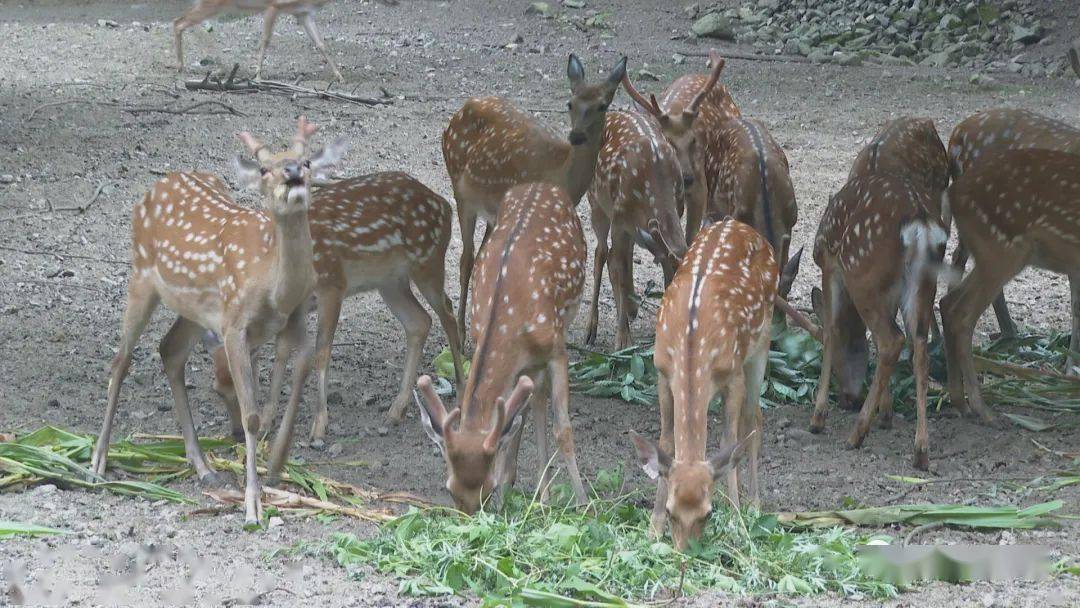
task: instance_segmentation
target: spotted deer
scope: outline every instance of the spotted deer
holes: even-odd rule
[[[454,193],[462,241],[458,325],[465,331],[465,313],[474,258],[474,234],[477,218],[482,217],[486,222],[484,243],[507,191],[517,184],[539,182],[555,184],[564,190],[576,207],[592,181],[602,140],[606,112],[626,70],[626,57],[621,58],[605,80],[597,84],[587,84],[584,67],[576,55],[570,54],[567,70],[571,95],[568,105],[571,127],[567,139],[558,136],[531,115],[519,109],[507,100],[496,97],[471,98],[452,117],[442,136],[442,151]]]
[[[539,465],[543,470],[538,487],[545,498],[550,479],[547,430],[549,394],[554,407],[554,436],[579,504],[588,500],[577,465],[569,409],[569,390],[566,328],[576,315],[585,281],[586,246],[582,229],[571,198],[562,187],[553,184],[531,183],[513,187],[505,194],[494,229],[482,250],[474,274],[471,333],[476,344],[468,380],[457,407],[448,413],[427,376],[419,378],[418,386],[425,399],[417,399],[424,431],[439,446],[449,470],[446,486],[460,511],[474,514],[495,489],[513,486],[516,477],[520,430],[535,378],[539,394],[532,401]]]
[[[923,118],[901,117],[887,123],[858,154],[848,175],[849,181],[873,175],[894,175],[918,185],[928,195],[923,201],[931,217],[938,218],[940,211],[940,198],[949,182],[948,163],[944,147],[932,120]],[[844,292],[837,292],[833,298],[831,337],[833,341],[832,374],[837,384],[838,404],[841,409],[859,411],[863,404],[862,395],[869,362],[869,346],[866,333],[867,328],[854,303]],[[825,319],[822,291],[815,287],[812,292],[813,307],[819,319]],[[931,315],[931,330],[936,326]]]
[[[957,225],[958,235],[974,259],[974,267],[958,286],[943,297],[940,304],[944,332],[950,401],[959,409],[989,422],[995,421],[982,398],[971,348],[975,325],[982,313],[1006,283],[1030,265],[1067,275],[1074,286],[1080,283],[1080,155],[1056,150],[1024,149],[987,154],[960,176],[947,190],[947,201]]]
[[[639,106],[657,119],[664,135],[676,151],[686,195],[686,224],[685,241],[690,244],[700,227],[710,198],[716,189],[717,172],[724,145],[716,138],[717,131],[727,119],[740,117],[740,112],[726,87],[717,82],[726,62],[712,49],[709,58],[710,73],[685,75],[672,82],[662,93],[658,101],[654,94],[647,99],[635,89],[628,76],[623,79],[624,88]]]
[[[173,24],[174,46],[178,70],[182,73],[185,69],[182,41],[184,31],[226,10],[238,10],[248,12],[263,11],[263,32],[260,42],[255,79],[260,78],[266,54],[277,18],[282,14],[291,14],[308,35],[334,74],[337,81],[344,81],[343,76],[331,56],[318,30],[314,20],[314,13],[317,8],[325,4],[328,0],[196,0],[192,8],[176,19]]]
[[[604,267],[607,263],[617,311],[617,350],[627,348],[631,344],[630,321],[638,313],[633,300],[633,249],[635,243],[651,253],[663,269],[665,284],[669,283],[687,249],[678,210],[682,189],[678,165],[673,148],[663,137],[657,123],[648,115],[636,112],[608,111],[596,172],[589,190],[592,224],[597,240],[594,265],[594,279],[586,339],[586,344],[594,344],[597,335],[599,294]]]
[[[412,292],[413,283],[436,313],[448,338],[457,385],[462,387],[461,346],[453,308],[444,291],[446,250],[451,236],[451,211],[449,202],[404,172],[383,172],[337,181],[314,190],[308,214],[313,243],[313,257],[316,279],[314,294],[319,314],[314,366],[317,372],[319,403],[312,430],[312,446],[323,446],[328,422],[327,395],[331,347],[345,298],[356,294],[376,290],[406,331],[406,352],[400,389],[386,416],[399,422],[408,404],[431,320]],[[228,405],[236,399],[223,351],[216,350],[216,388]],[[281,386],[287,353],[277,353],[271,379],[272,396],[261,418],[267,421],[274,420],[277,396],[272,388]]]
[[[757,231],[742,222],[729,218],[703,227],[666,290],[657,319],[654,360],[658,374],[658,396],[661,419],[660,446],[632,432],[632,438],[640,464],[648,476],[659,481],[649,531],[654,538],[661,536],[670,517],[674,543],[680,551],[699,536],[712,510],[713,485],[726,471],[728,500],[740,506],[737,462],[748,449],[749,493],[752,504],[760,505],[758,471],[763,421],[760,406],[760,390],[768,360],[772,306],[779,278],[771,246]],[[718,392],[723,396],[726,423],[720,451],[707,455],[708,404]]]
[[[1012,149],[1034,149],[1057,150],[1080,155],[1080,130],[1068,124],[1028,110],[999,108],[980,112],[964,120],[955,127],[949,141],[950,170],[953,179],[957,180],[970,169],[980,164],[982,158],[993,157],[1000,152]],[[1072,307],[1072,335],[1070,346],[1071,353],[1080,353],[1080,282],[1070,280]],[[1003,294],[999,294],[992,303],[1001,333],[1006,336],[1017,336],[1017,329],[1011,317]],[[966,264],[968,256],[966,246],[961,242],[954,253],[953,262],[961,271]],[[1066,373],[1080,376],[1080,358],[1075,354],[1070,354],[1066,363]]]
[[[787,158],[783,150],[760,121],[741,118],[733,118],[723,122],[715,136],[722,143],[718,166],[717,182],[708,213],[713,216],[728,215],[753,227],[767,239],[777,256],[777,261],[782,269],[777,296],[787,298],[801,259],[801,251],[789,259],[791,232],[799,216]]]
[[[105,471],[110,437],[121,385],[130,365],[135,346],[156,307],[162,302],[179,316],[159,345],[188,457],[202,483],[221,484],[224,480],[212,470],[197,442],[185,384],[185,365],[192,349],[208,329],[223,337],[228,367],[235,382],[245,442],[245,526],[259,525],[261,508],[255,454],[262,421],[256,409],[256,377],[252,371],[252,351],[261,344],[275,337],[302,309],[315,283],[311,233],[307,215],[311,179],[338,162],[346,147],[339,141],[314,154],[308,140],[317,128],[301,117],[291,147],[276,154],[247,132],[239,136],[256,160],[236,159],[241,184],[261,190],[265,209],[251,209],[234,204],[223,182],[207,172],[170,173],[158,181],[135,208],[132,221],[133,270],[128,286],[120,348],[111,365],[106,416],[92,456],[92,470],[101,476]],[[271,455],[272,462],[283,463],[291,429],[281,428]],[[294,397],[305,378],[298,372]],[[290,400],[291,411],[298,404]]]

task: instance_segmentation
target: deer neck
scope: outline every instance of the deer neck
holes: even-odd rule
[[[586,132],[586,141],[579,145],[574,145],[564,142],[567,150],[563,163],[559,169],[557,183],[563,187],[569,195],[572,203],[576,206],[588,190],[594,175],[602,142],[604,121],[600,120],[598,125]]]
[[[270,297],[276,309],[291,311],[306,298],[314,283],[313,247],[307,211],[294,211],[289,213],[278,215],[272,215],[273,236],[270,275],[274,279]]]

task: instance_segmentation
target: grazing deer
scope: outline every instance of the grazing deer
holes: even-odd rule
[[[710,199],[715,191],[719,164],[723,150],[723,143],[716,138],[717,131],[727,119],[740,117],[740,112],[725,86],[716,84],[726,62],[714,51],[710,51],[711,73],[686,75],[677,79],[663,91],[658,102],[654,94],[647,99],[635,89],[628,76],[623,79],[624,88],[640,107],[654,116],[659,122],[664,135],[674,148],[679,162],[684,187],[687,191],[687,205],[686,242],[690,243],[700,227]]]
[[[594,344],[597,334],[599,297],[604,265],[608,265],[617,311],[617,350],[626,348],[631,344],[630,321],[637,313],[633,300],[633,249],[635,242],[652,254],[663,269],[665,284],[669,283],[687,248],[678,211],[682,190],[678,165],[673,148],[664,139],[656,122],[645,113],[616,111],[608,113],[596,173],[589,190],[592,224],[597,240],[590,314],[586,335],[586,344]],[[611,238],[610,257],[608,243],[609,233]]]
[[[717,182],[709,210],[710,215],[728,215],[755,228],[767,239],[777,256],[777,261],[781,269],[778,296],[787,298],[801,259],[801,251],[789,260],[791,233],[797,220],[798,212],[794,190],[790,178],[788,161],[783,150],[760,121],[740,118],[733,118],[723,122],[715,136],[722,143],[716,176]]]
[[[982,313],[1006,283],[1030,265],[1067,275],[1074,286],[1080,283],[1080,155],[1054,150],[1031,149],[1006,151],[982,157],[949,187],[946,199],[957,225],[958,235],[974,259],[974,267],[958,286],[943,297],[940,304],[945,341],[950,401],[962,411],[977,415],[987,422],[994,421],[982,398],[971,348],[975,325]],[[1073,313],[1077,313],[1075,297]]]
[[[635,434],[631,434],[641,466],[649,477],[659,480],[649,531],[654,538],[662,536],[667,519],[671,519],[673,541],[680,551],[692,540],[698,538],[712,510],[711,500],[715,481],[727,471],[727,497],[737,508],[740,504],[737,463],[745,450],[749,449],[749,494],[755,507],[760,504],[758,470],[762,422],[760,391],[768,359],[772,307],[777,285],[777,267],[770,245],[754,228],[730,218],[703,227],[665,292],[657,319],[654,360],[658,373],[658,396],[661,418],[661,434],[659,446]],[[725,439],[719,452],[707,456],[707,427],[709,402],[722,390],[726,420]]]
[[[160,180],[134,209],[132,225],[133,262],[119,351],[112,363],[105,420],[93,454],[92,469],[103,475],[121,385],[130,365],[135,345],[156,307],[162,302],[179,316],[161,342],[160,351],[188,457],[202,482],[219,485],[223,480],[213,472],[199,446],[188,403],[184,369],[192,349],[208,329],[222,337],[230,374],[235,381],[246,451],[245,526],[258,525],[261,509],[256,466],[257,439],[263,423],[256,409],[256,377],[252,370],[252,351],[275,336],[299,314],[315,283],[311,235],[307,214],[311,177],[322,173],[339,160],[346,146],[340,141],[313,155],[307,142],[316,129],[301,116],[292,146],[276,155],[247,132],[239,135],[256,161],[236,159],[241,184],[259,188],[265,199],[265,211],[236,206],[220,179],[206,173],[170,173]],[[270,461],[280,467],[284,460],[292,430],[282,425]],[[298,371],[293,395],[298,398],[305,377]],[[288,407],[293,412],[298,404],[291,400]]]
[[[1026,110],[1001,108],[977,113],[958,124],[951,134],[949,145],[950,168],[953,180],[957,180],[973,166],[978,166],[983,157],[994,157],[996,153],[1011,149],[1033,149],[1056,150],[1080,154],[1080,130],[1066,123]],[[1070,353],[1080,352],[1080,282],[1070,280],[1072,307],[1072,335],[1070,346]],[[1011,317],[1003,294],[999,294],[992,304],[1002,335],[1015,337],[1018,331]],[[961,271],[967,262],[966,246],[961,242],[954,253],[953,262]],[[1066,373],[1080,376],[1080,359],[1074,354],[1070,354],[1066,363]]]
[[[586,82],[584,67],[576,55],[570,54],[567,70],[571,95],[568,105],[571,128],[567,139],[559,138],[546,126],[508,101],[497,97],[471,98],[452,117],[442,136],[442,151],[454,193],[462,241],[462,255],[460,263],[460,298],[458,314],[459,327],[465,332],[465,313],[474,258],[474,231],[478,215],[486,220],[484,243],[506,193],[514,185],[532,182],[552,183],[561,187],[576,207],[592,181],[605,125],[605,114],[626,70],[626,57],[622,57],[604,81],[591,85]]]
[[[549,484],[547,426],[549,393],[554,407],[554,434],[579,504],[588,501],[577,465],[569,409],[569,388],[566,328],[576,315],[585,281],[586,243],[573,201],[562,187],[553,184],[531,183],[513,187],[505,194],[493,232],[482,250],[476,267],[471,329],[476,346],[469,376],[458,407],[448,412],[425,375],[417,383],[425,399],[417,399],[425,432],[441,449],[448,467],[447,486],[459,510],[472,515],[497,487],[511,487],[516,479],[517,459],[524,408],[536,377],[540,395],[533,402],[539,467],[543,470],[539,486],[544,497]]]
[[[314,293],[318,309],[318,325],[315,358],[319,390],[319,404],[312,428],[312,445],[319,447],[324,443],[328,421],[327,396],[331,347],[344,300],[354,294],[376,290],[405,329],[407,349],[401,387],[386,416],[399,422],[409,401],[431,320],[412,292],[413,283],[437,315],[448,337],[458,387],[462,387],[461,346],[452,305],[444,292],[445,254],[451,235],[451,210],[448,202],[406,172],[383,172],[334,182],[314,190],[308,215],[313,240],[316,281]],[[217,389],[233,412],[235,397],[222,350],[215,353]],[[277,353],[271,384],[272,394],[262,417],[266,421],[274,420],[277,396],[273,387],[281,387],[287,353]]]
[[[253,12],[262,11],[264,21],[255,77],[259,79],[276,20],[283,13],[292,14],[299,25],[303,28],[333,72],[338,81],[344,80],[320,35],[314,20],[314,11],[328,0],[196,0],[194,6],[173,22],[174,44],[177,61],[177,69],[182,72],[185,70],[182,45],[182,38],[184,31],[227,9],[234,9]]]

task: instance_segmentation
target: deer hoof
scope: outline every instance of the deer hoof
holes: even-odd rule
[[[313,438],[309,443],[309,448],[316,450],[322,450],[325,446],[325,441],[321,438]]]
[[[815,434],[819,434],[823,432],[825,428],[825,421],[823,415],[819,420],[819,417],[815,415],[811,420],[809,427],[809,431]]]
[[[916,448],[913,461],[913,466],[917,469],[924,471],[928,470],[929,462],[928,450],[925,448]]]

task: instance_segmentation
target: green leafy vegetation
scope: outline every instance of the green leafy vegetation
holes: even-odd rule
[[[45,536],[62,535],[71,534],[68,531],[30,524],[18,522],[0,520],[0,540],[8,539],[19,536]]]

